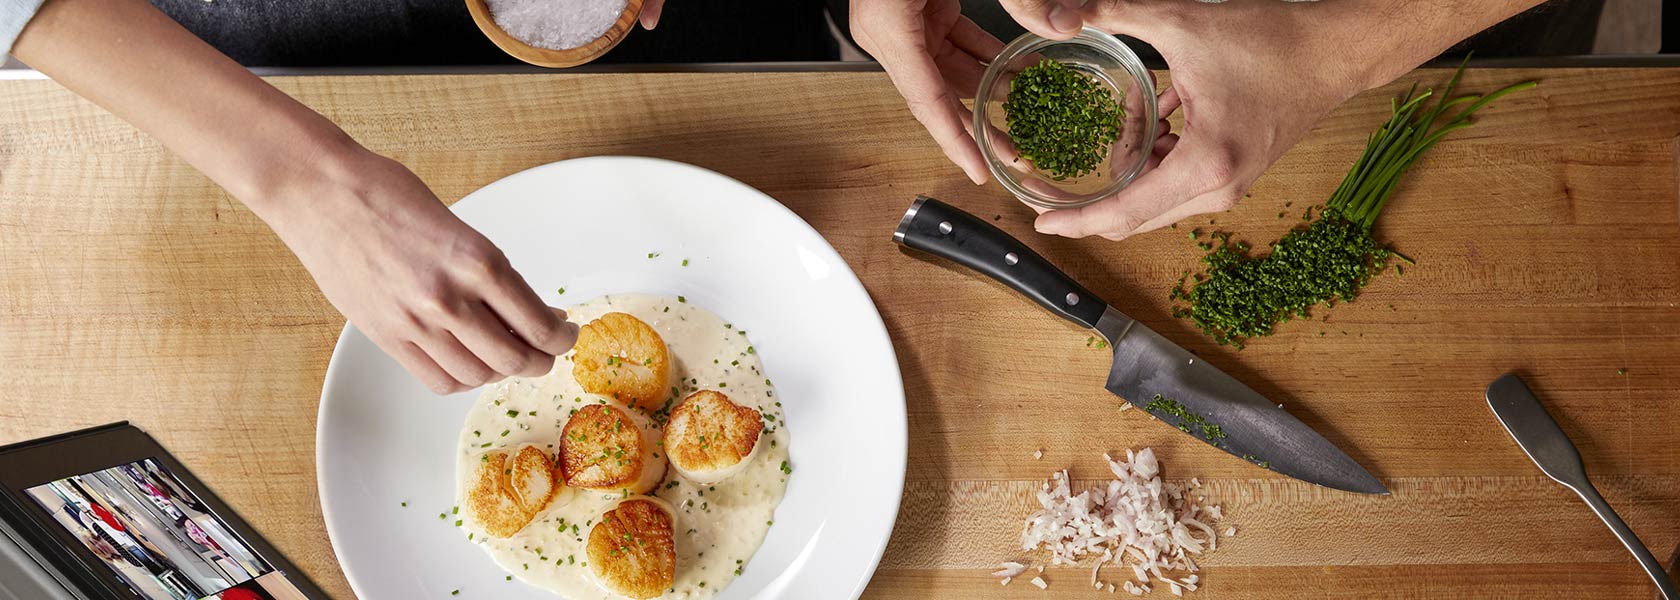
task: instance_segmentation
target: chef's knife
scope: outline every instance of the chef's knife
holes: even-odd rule
[[[1262,395],[1107,304],[1015,238],[979,218],[932,198],[918,197],[905,214],[893,236],[896,243],[951,260],[1002,282],[1059,316],[1099,333],[1113,349],[1113,361],[1105,388],[1138,408],[1228,453],[1290,477],[1336,489],[1362,493],[1385,494],[1389,491],[1372,475],[1326,439]]]

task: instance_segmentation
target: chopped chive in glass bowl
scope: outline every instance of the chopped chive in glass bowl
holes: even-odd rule
[[[1150,155],[1156,134],[1157,110],[1153,79],[1136,54],[1112,35],[1087,27],[1072,39],[1057,42],[1028,33],[1009,43],[983,74],[974,108],[974,134],[993,176],[1023,202],[1045,209],[1073,208],[1089,204],[1120,191],[1140,174]],[[1024,148],[1047,157],[1043,169],[1016,150],[1004,104],[1009,101],[1013,82],[1025,72],[1031,82],[1056,81],[1070,84],[1062,67],[1088,79],[1112,98],[1112,104],[1088,97],[1076,98],[1065,112],[1081,123],[1109,123],[1101,116],[1112,108],[1118,109],[1118,132],[1111,132],[1106,124],[1096,126],[1103,131],[1082,131],[1075,139],[1101,139],[1095,147],[1064,147],[1046,142],[1041,129],[1033,129],[1034,141],[1022,140]],[[1017,118],[1026,113],[1020,109],[1026,99],[1042,102],[1045,96],[1023,89],[1024,97],[1016,99]],[[1074,82],[1073,90],[1091,87],[1083,83]],[[1097,114],[1082,115],[1080,111],[1093,111]]]

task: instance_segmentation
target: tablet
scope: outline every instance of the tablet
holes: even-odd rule
[[[0,447],[0,562],[0,597],[147,600],[326,600],[326,596],[151,437],[125,422]]]

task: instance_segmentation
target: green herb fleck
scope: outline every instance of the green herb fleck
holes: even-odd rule
[[[1188,410],[1178,401],[1165,397],[1160,394],[1156,394],[1143,408],[1148,411],[1169,416],[1176,417],[1178,421],[1177,428],[1184,432],[1194,434],[1198,432],[1207,440],[1211,442],[1227,437],[1221,426],[1208,422],[1200,415]]]

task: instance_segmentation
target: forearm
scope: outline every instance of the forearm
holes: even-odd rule
[[[188,32],[143,0],[48,0],[19,38],[13,53],[21,60],[150,135],[233,194],[269,222],[288,200],[287,192],[304,181],[337,175],[346,158],[362,150],[331,122],[266,83]]]
[[[1387,83],[1447,50],[1455,44],[1523,11],[1542,4],[1543,0],[1331,0],[1299,5],[1306,10],[1310,27],[1332,42],[1318,47],[1319,53],[1313,60],[1335,61],[1351,66],[1345,76],[1356,80],[1361,90]]]
[[[511,376],[538,376],[551,370],[555,356],[570,350],[578,330],[564,321],[564,313],[548,308],[489,240],[453,215],[418,177],[399,164],[361,148],[331,122],[267,84],[205,44],[141,0],[50,0],[24,30],[12,52],[19,58],[149,134],[239,198],[270,225],[315,278],[326,298],[382,349],[438,393],[454,392]]]

